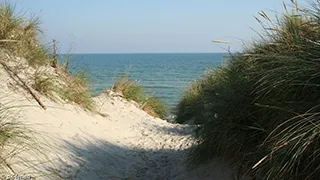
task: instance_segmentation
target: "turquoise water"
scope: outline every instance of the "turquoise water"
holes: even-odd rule
[[[222,64],[224,57],[229,55],[225,53],[169,53],[167,54],[73,54],[70,63],[70,67],[74,73],[75,72],[85,71],[92,82],[92,87],[94,90],[94,96],[104,91],[108,88],[112,87],[116,76],[127,73],[133,80],[138,80],[138,83],[145,87],[148,92],[162,99],[171,107],[175,106],[185,90],[196,79],[198,79],[203,76],[206,70],[217,67]]]

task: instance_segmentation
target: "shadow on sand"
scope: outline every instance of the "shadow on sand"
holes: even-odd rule
[[[98,180],[102,179],[111,180],[190,180],[197,179],[210,180],[214,179],[221,180],[225,179],[227,180],[232,179],[230,170],[218,160],[200,167],[194,168],[187,168],[185,162],[187,150],[161,149],[145,149],[116,145],[107,141],[96,139],[92,137],[85,139],[77,139],[77,143],[73,144],[66,142],[66,146],[70,152],[69,160],[65,160],[61,159],[60,166],[50,171],[55,173],[56,177],[63,179]]]

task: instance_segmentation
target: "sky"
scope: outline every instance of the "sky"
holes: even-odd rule
[[[61,53],[66,53],[70,51],[73,53],[152,53],[197,52],[227,52],[228,47],[232,51],[238,51],[242,49],[242,42],[249,43],[254,39],[258,38],[257,33],[253,30],[260,31],[261,27],[254,17],[257,16],[259,11],[263,10],[268,13],[274,11],[283,12],[282,0],[187,0],[89,0],[13,0],[9,2],[16,3],[16,11],[28,12],[24,15],[30,17],[31,13],[41,17],[41,26],[45,35],[43,41],[50,42],[55,38],[59,43],[59,48]],[[231,42],[231,45],[212,43],[211,40],[225,40]],[[291,2],[288,0],[284,2]]]

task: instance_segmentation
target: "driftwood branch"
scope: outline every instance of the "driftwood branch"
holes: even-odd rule
[[[2,61],[0,61],[0,63],[4,68],[13,80],[18,81],[16,82],[20,82],[21,87],[30,93],[32,96],[45,111],[46,109],[46,107],[40,100],[33,92],[23,80],[14,72]]]

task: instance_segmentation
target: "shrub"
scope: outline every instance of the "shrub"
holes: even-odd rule
[[[232,55],[227,64],[198,82],[191,88],[192,92],[188,92],[180,102],[177,109],[177,120],[181,122],[191,120],[200,125],[197,131],[199,143],[193,150],[190,155],[192,162],[202,162],[217,156],[225,156],[235,165],[239,172],[239,176],[247,175],[261,179],[315,179],[320,176],[319,145],[319,129],[320,77],[319,70],[320,34],[319,13],[318,9],[306,11],[301,9],[295,2],[296,9],[292,12],[287,11],[275,24],[270,19],[263,11],[259,14],[271,25],[266,27],[259,18],[258,20],[265,28],[265,34],[261,36],[262,40],[243,52]]]
[[[120,93],[122,93],[123,97],[128,100],[132,100],[138,103],[139,104],[141,109],[145,111],[150,115],[156,117],[163,118],[161,119],[166,118],[168,113],[168,109],[164,102],[157,98],[149,95],[145,92],[144,88],[136,82],[129,79],[129,78],[126,74],[125,76],[117,78],[115,84],[113,88],[113,91]]]

